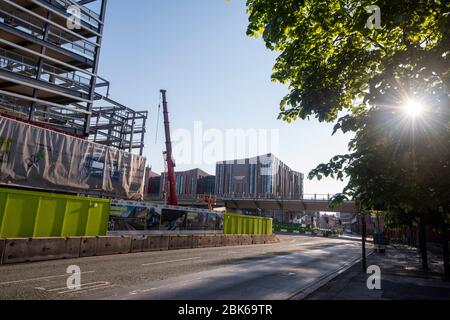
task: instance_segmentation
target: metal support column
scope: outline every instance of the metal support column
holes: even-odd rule
[[[42,55],[39,59],[38,64],[36,76],[36,80],[39,80],[42,74],[43,64],[44,64],[44,60],[43,56],[45,55],[46,51],[46,47],[42,46],[40,53]],[[47,21],[45,24],[43,36],[43,41],[47,41],[48,40],[48,36],[50,29],[50,25]],[[31,121],[33,120],[34,109],[36,108],[36,103],[37,102],[33,101],[30,106],[28,120]],[[38,89],[34,88],[32,97],[35,99],[37,98]],[[47,15],[47,20],[51,20],[51,12],[49,11]]]
[[[84,126],[84,132],[85,136],[89,136],[90,132],[90,127],[91,115],[93,108],[94,103],[93,103],[96,93],[95,93],[97,77],[101,47],[103,36],[104,24],[106,13],[107,0],[102,0],[101,9],[99,19],[100,20],[98,33],[101,35],[97,37],[97,42],[98,46],[96,46],[95,51],[94,65],[92,70],[93,76],[91,77],[89,98],[90,102],[88,103],[87,110],[90,113],[86,115],[86,120]]]

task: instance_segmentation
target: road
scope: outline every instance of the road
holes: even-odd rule
[[[158,300],[162,299],[181,300],[201,300],[206,299],[229,300],[282,300],[290,298],[303,288],[359,258],[362,251],[358,241],[281,235],[279,244],[193,249],[86,258],[0,266],[0,299],[135,299]],[[81,270],[81,288],[77,290],[69,290],[66,284],[69,276],[66,272],[70,265],[78,265]]]

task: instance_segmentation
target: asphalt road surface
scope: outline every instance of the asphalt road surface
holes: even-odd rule
[[[279,244],[180,250],[97,257],[0,266],[0,299],[91,299],[201,300],[206,299],[229,300],[280,300],[289,299],[302,289],[359,258],[361,254],[361,247],[358,241],[283,235]],[[67,286],[69,275],[66,268],[73,265],[79,266],[81,271],[81,288],[70,290]]]

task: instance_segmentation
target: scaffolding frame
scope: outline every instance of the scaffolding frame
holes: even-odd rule
[[[0,114],[106,145],[112,147],[131,152],[137,149],[143,154],[145,127],[148,113],[144,111],[135,111],[109,98],[110,82],[98,76],[100,54],[102,43],[107,0],[0,0]],[[70,28],[68,22],[73,16],[72,8],[78,8],[79,28]],[[106,97],[98,93],[98,88],[107,88]]]
[[[148,111],[136,111],[121,104],[105,96],[101,96],[101,100],[108,104],[108,106],[94,107],[92,111],[90,128],[91,134],[89,139],[94,142],[104,145],[110,146],[122,150],[126,150],[131,153],[135,150],[138,150],[140,155],[143,155],[145,143],[146,124],[148,116]]]

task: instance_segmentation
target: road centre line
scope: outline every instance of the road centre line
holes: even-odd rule
[[[142,264],[142,266],[146,266],[162,264],[176,262],[187,261],[192,260],[201,259],[201,257],[194,257],[190,258],[174,260],[164,261],[150,263]]]

